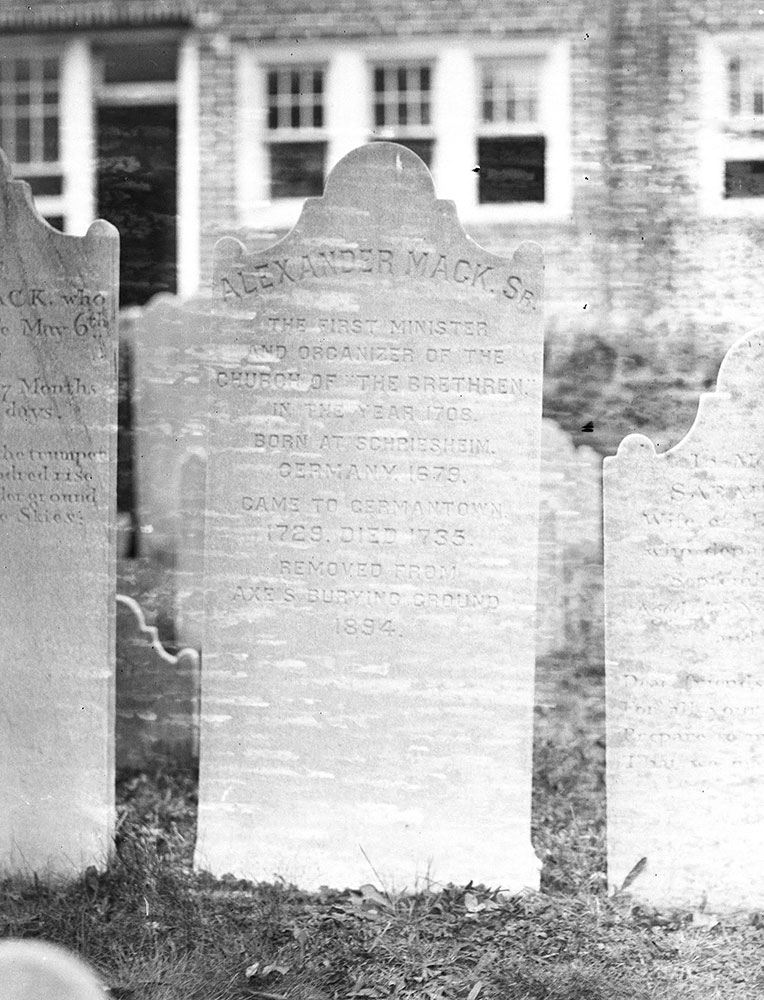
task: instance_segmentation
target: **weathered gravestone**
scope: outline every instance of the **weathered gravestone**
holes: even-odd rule
[[[602,458],[588,446],[575,446],[570,436],[551,420],[542,420],[539,546],[539,575],[537,609],[537,656],[573,649],[584,650],[595,656],[602,644]]]
[[[8,940],[0,942],[0,996],[5,1000],[104,1000],[105,990],[89,967],[76,956],[63,948],[44,941],[32,940]]]
[[[378,876],[387,888],[411,889],[423,881],[479,881],[511,889],[538,885],[538,866],[529,837],[542,339],[540,248],[525,243],[510,261],[491,256],[464,234],[450,202],[436,201],[428,172],[417,156],[394,144],[377,144],[352,152],[331,173],[323,199],[309,199],[293,232],[268,251],[250,254],[234,239],[217,247],[214,284],[228,312],[209,374],[211,388],[205,564],[206,594],[197,865],[269,881],[276,874],[306,887],[358,885]]]
[[[196,764],[198,757],[199,656],[195,649],[181,649],[177,656],[168,653],[159,640],[156,627],[147,625],[141,608],[135,600],[120,593],[117,597],[116,650],[116,768],[136,771],[150,769],[164,758],[187,768]]]
[[[139,555],[167,579],[171,589],[177,642],[200,648],[203,616],[203,542],[208,419],[206,393],[207,371],[211,362],[210,351],[216,340],[212,334],[217,304],[201,297],[186,301],[164,294],[133,315],[123,326],[124,336],[132,348],[134,389],[133,403],[135,456],[135,484],[139,529]]]
[[[764,643],[764,340],[759,333],[740,340],[724,358],[715,393],[702,395],[695,425],[680,444],[660,456],[646,438],[634,434],[623,441],[616,456],[604,462],[608,752],[608,846],[610,883],[618,888],[642,857],[647,861],[629,890],[652,905],[702,906],[714,911],[764,904],[764,872],[758,860],[764,826],[764,677],[761,670]]]
[[[74,870],[104,857],[113,821],[114,499],[115,495],[117,232],[105,222],[94,223],[84,238],[65,236],[46,225],[33,209],[27,184],[11,180],[6,161],[0,158],[0,581],[0,702],[4,719],[0,731],[0,869]]]

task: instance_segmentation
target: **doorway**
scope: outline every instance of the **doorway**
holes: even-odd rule
[[[177,292],[177,109],[175,104],[155,104],[125,105],[100,105],[97,114],[97,190],[98,216],[114,224],[120,232],[120,308],[143,304],[160,292]]]

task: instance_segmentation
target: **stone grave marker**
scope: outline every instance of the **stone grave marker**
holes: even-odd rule
[[[116,769],[147,770],[163,758],[169,758],[177,765],[188,767],[198,760],[198,696],[200,672],[198,652],[194,649],[181,649],[176,656],[168,653],[160,642],[156,627],[147,625],[140,605],[129,596],[117,594],[116,649]]]
[[[510,261],[489,254],[464,234],[451,202],[436,201],[430,175],[416,155],[394,144],[378,143],[351,152],[331,173],[322,199],[309,199],[293,232],[269,250],[250,254],[231,238],[217,244],[214,283],[224,309],[210,380],[199,826],[195,863],[214,872],[271,880],[277,875],[309,888],[377,882],[389,890],[473,880],[511,890],[538,885],[538,862],[529,844],[542,343],[540,247],[524,243]]]
[[[715,393],[701,395],[697,419],[686,437],[668,452],[658,455],[648,438],[631,434],[604,466],[608,759],[608,857],[610,886],[618,889],[641,859],[647,859],[628,889],[635,897],[657,906],[705,907],[712,912],[764,904],[764,874],[758,860],[764,825],[764,679],[761,668],[764,645],[764,340],[758,332],[735,343],[722,363]]]
[[[102,1000],[109,995],[89,967],[74,954],[59,946],[41,940],[5,940],[0,943],[0,994],[4,1000]]]
[[[0,699],[4,719],[0,731],[0,870],[73,871],[105,858],[113,822],[114,543],[115,535],[116,331],[118,240],[116,230],[106,222],[94,222],[84,238],[66,236],[50,228],[36,213],[26,184],[11,179],[7,162],[0,156],[0,553]]]
[[[206,389],[210,345],[215,343],[210,331],[215,323],[215,304],[202,297],[185,300],[163,294],[132,314],[122,326],[122,334],[131,348],[133,360],[133,404],[136,500],[139,528],[139,555],[168,576],[174,595],[176,639],[181,645],[201,646],[203,607],[203,542],[208,419]]]

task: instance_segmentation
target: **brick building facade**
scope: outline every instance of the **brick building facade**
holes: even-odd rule
[[[138,268],[124,294],[136,302],[163,288],[189,294],[207,283],[211,247],[219,234],[236,232],[256,246],[289,229],[305,195],[319,193],[327,171],[347,150],[378,137],[408,143],[429,162],[439,196],[454,199],[467,232],[489,249],[506,254],[523,238],[538,239],[547,251],[550,340],[558,345],[579,337],[657,345],[663,363],[673,363],[666,344],[702,346],[716,366],[725,348],[743,331],[762,322],[764,287],[760,279],[764,240],[764,12],[738,0],[568,0],[278,0],[86,0],[28,5],[0,0],[0,143],[15,163],[16,174],[32,180],[42,212],[69,231],[80,232],[100,213],[121,225],[125,258]]]

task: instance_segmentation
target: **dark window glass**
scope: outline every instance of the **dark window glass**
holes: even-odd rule
[[[478,142],[478,159],[479,169],[478,194],[480,203],[529,202],[545,202],[545,138],[537,136],[509,136],[492,138],[480,138]]]
[[[63,190],[63,179],[61,175],[51,175],[47,176],[27,176],[19,178],[26,181],[30,186],[33,195],[38,196],[54,196],[61,195]]]
[[[53,162],[58,159],[59,151],[59,125],[58,118],[50,116],[43,119],[43,160],[47,162]]]
[[[31,159],[30,130],[30,123],[28,118],[22,118],[16,120],[15,153],[15,158],[18,162],[25,163],[29,163]]]
[[[284,143],[273,143],[270,147],[271,198],[278,198],[320,196],[323,192],[326,151],[326,144],[322,142],[288,142]]]
[[[735,198],[764,197],[764,160],[737,160],[725,162],[725,198]]]
[[[393,141],[399,145],[406,147],[418,155],[429,169],[432,165],[432,161],[434,145],[434,140],[426,138],[419,139],[415,138],[395,138]],[[371,141],[389,141],[383,140],[375,139]]]

